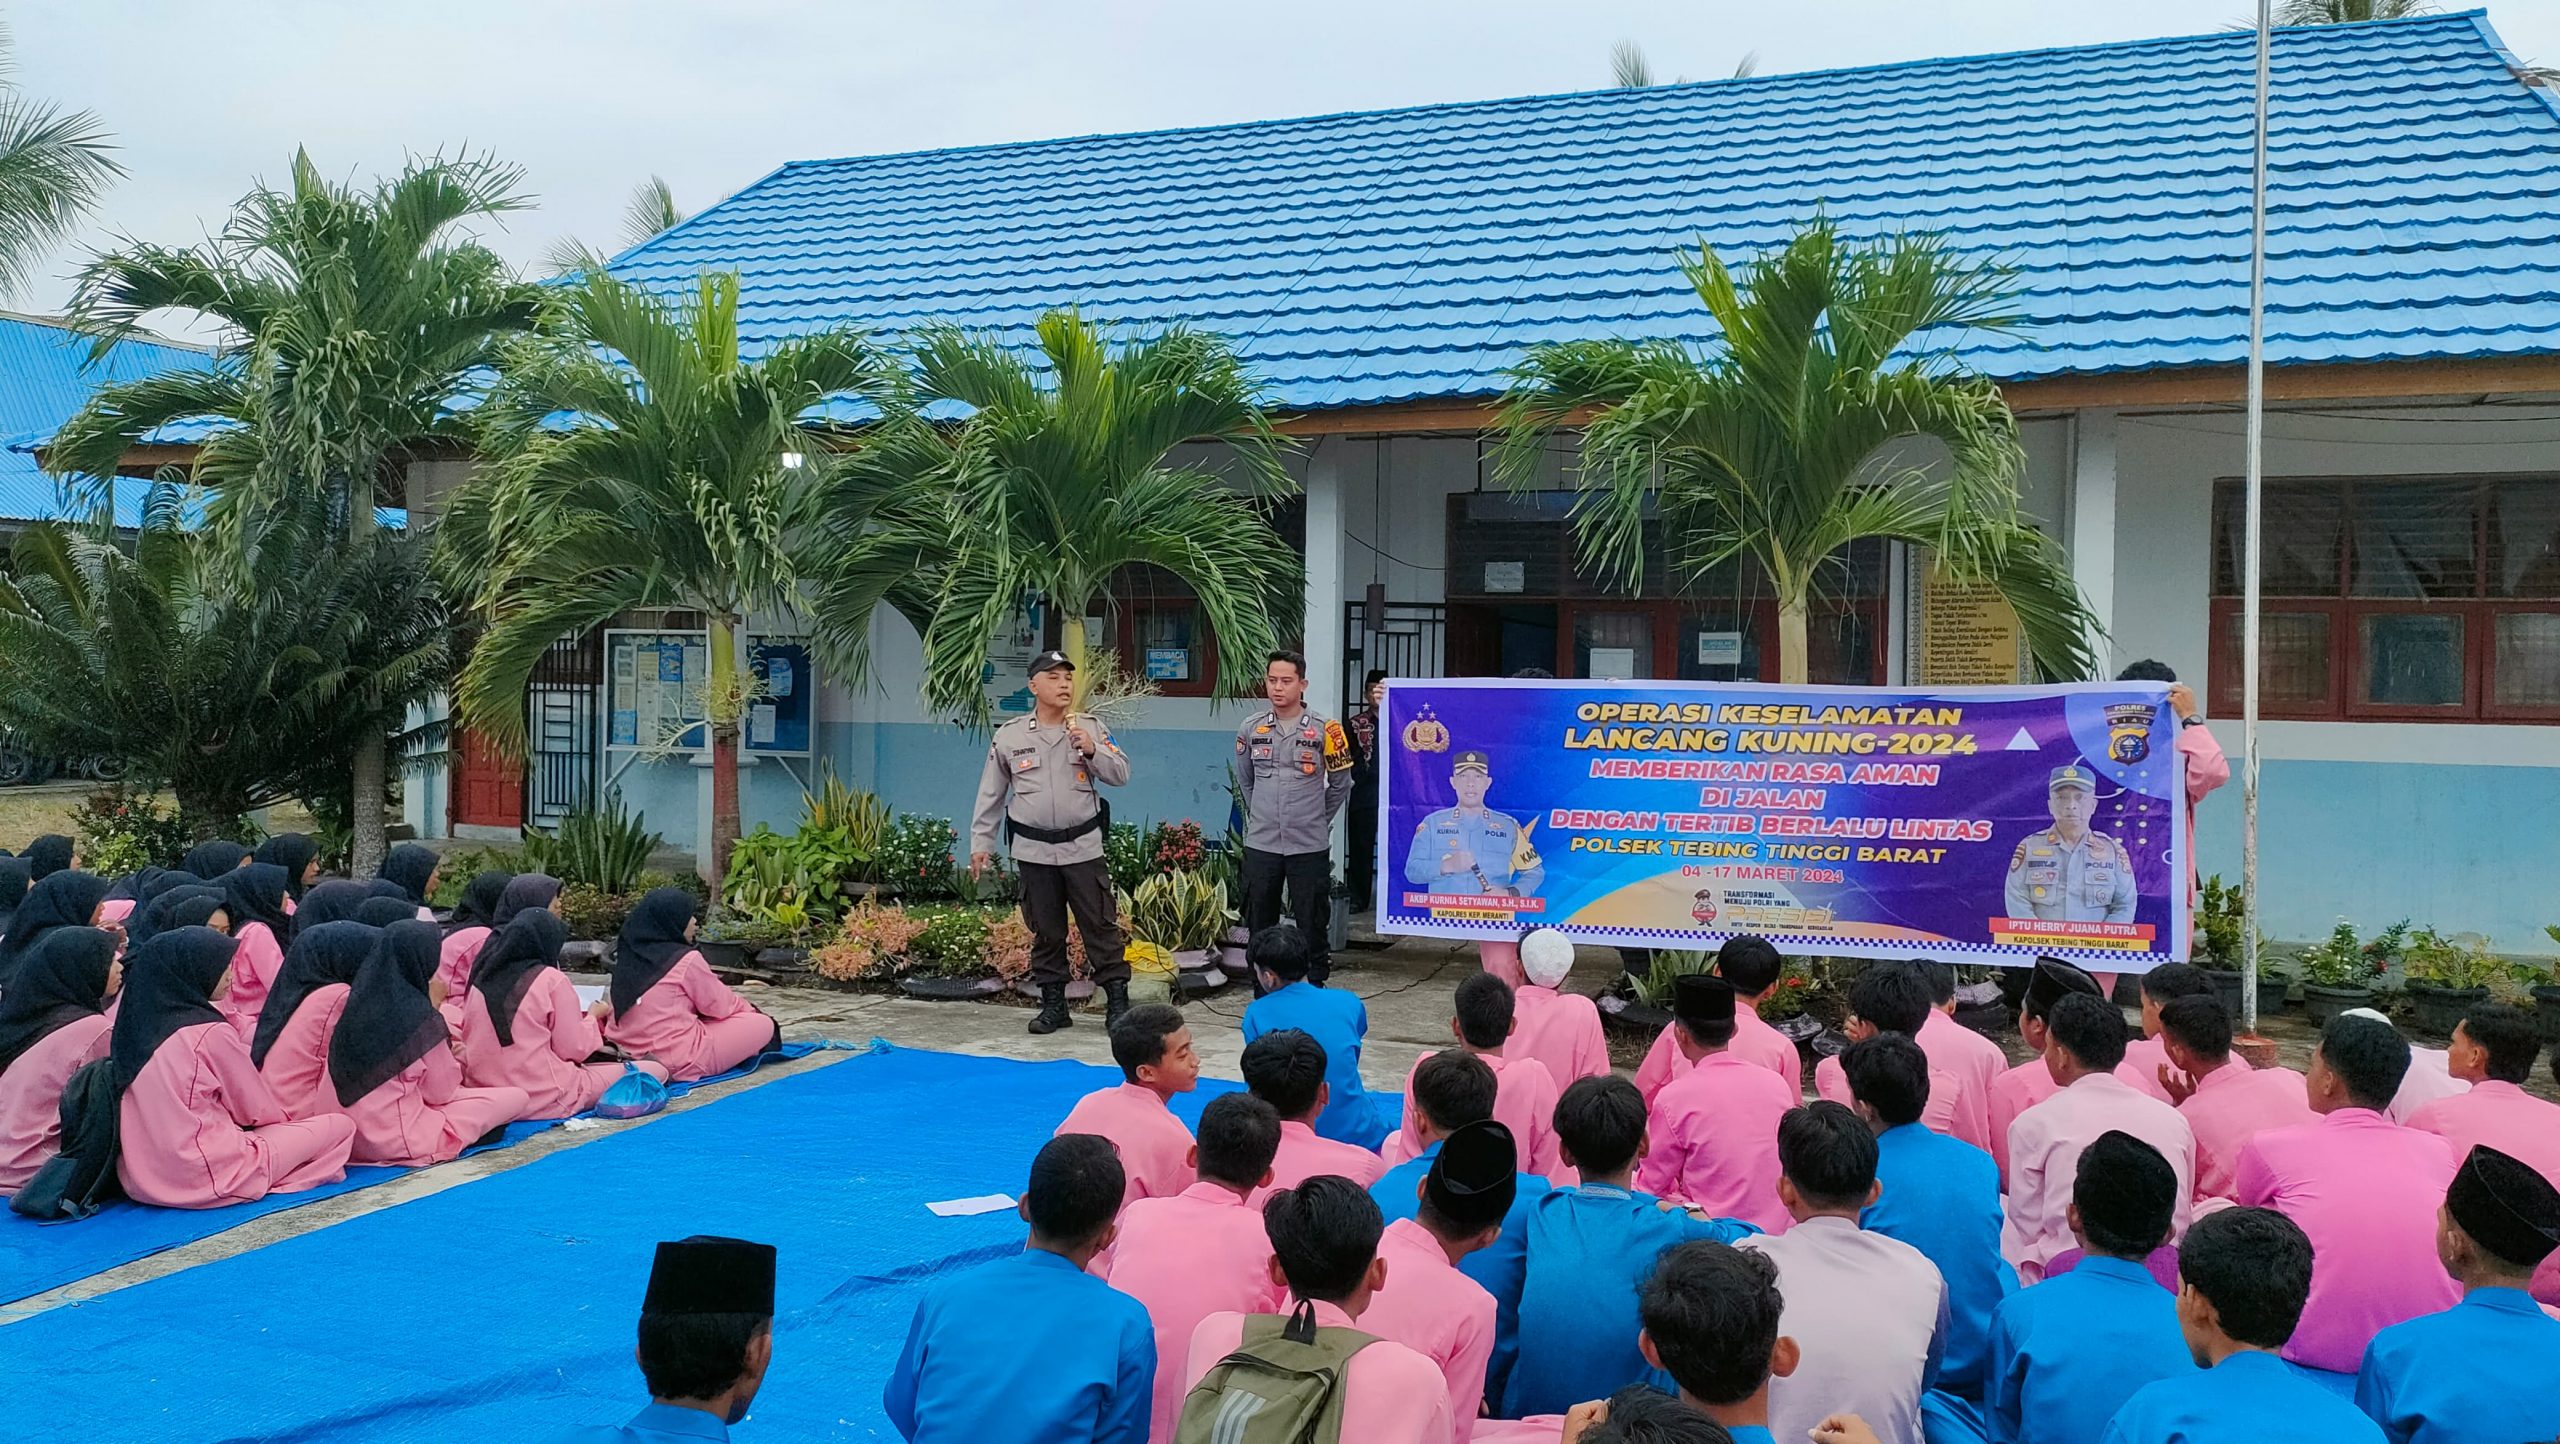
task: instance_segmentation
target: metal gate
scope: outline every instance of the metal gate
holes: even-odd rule
[[[527,826],[553,827],[568,813],[592,803],[600,764],[598,751],[604,652],[601,630],[584,635],[555,642],[536,664],[527,687],[528,735],[524,821]]]
[[[1347,712],[1365,704],[1362,682],[1368,670],[1379,669],[1397,678],[1437,678],[1445,675],[1445,605],[1386,601],[1381,608],[1377,626],[1371,627],[1368,605],[1363,600],[1346,603],[1343,691]]]

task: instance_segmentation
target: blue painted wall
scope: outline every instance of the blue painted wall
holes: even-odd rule
[[[965,833],[987,750],[986,739],[949,725],[914,723],[833,724],[822,728],[824,746],[847,784],[868,787],[900,810],[942,815]],[[1229,807],[1225,781],[1234,743],[1231,733],[1187,729],[1131,729],[1114,733],[1114,740],[1132,759],[1131,783],[1109,791],[1116,821],[1142,823],[1190,818],[1213,836],[1223,832]]]

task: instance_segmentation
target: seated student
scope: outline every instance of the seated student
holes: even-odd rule
[[[2178,1320],[2176,1296],[2160,1287],[2145,1262],[2168,1238],[2179,1184],[2174,1170],[2155,1148],[2125,1133],[2110,1131],[2092,1142],[2078,1158],[2068,1223],[2084,1257],[2077,1266],[1999,1303],[1991,1322],[1984,1412],[1991,1444],[2076,1444],[2097,1439],[2116,1412],[2135,1391],[2156,1380],[2193,1372]]]
[[[1932,999],[1930,1008],[1914,1037],[1937,1069],[1954,1075],[1958,1092],[1950,1134],[1988,1151],[1990,1139],[1988,1101],[1992,1081],[2010,1066],[2004,1049],[1987,1037],[1955,1021],[1956,974],[1951,965],[1923,960],[1913,960]]]
[[[432,920],[432,909],[428,906],[441,878],[441,858],[433,850],[415,843],[403,843],[390,848],[377,871],[377,880],[390,884],[413,905],[422,920]]]
[[[1468,1125],[1491,1121],[1497,1088],[1492,1071],[1471,1053],[1451,1051],[1435,1055],[1416,1071],[1404,1106],[1420,1125],[1425,1144],[1419,1155],[1387,1170],[1369,1190],[1387,1222],[1417,1217],[1429,1170],[1450,1137]],[[1487,1398],[1500,1399],[1517,1348],[1518,1314],[1525,1264],[1527,1220],[1530,1206],[1550,1188],[1544,1177],[1524,1171],[1517,1174],[1512,1201],[1495,1240],[1457,1260],[1458,1269],[1495,1299],[1497,1307],[1495,1345],[1488,1365]]]
[[[1110,1285],[1142,1303],[1151,1319],[1157,1355],[1149,1437],[1168,1440],[1182,1401],[1182,1373],[1192,1332],[1201,1320],[1218,1311],[1269,1312],[1280,1301],[1270,1276],[1270,1248],[1259,1211],[1247,1205],[1248,1197],[1267,1187],[1279,1134],[1278,1114],[1266,1103],[1247,1094],[1227,1094],[1210,1101],[1202,1112],[1192,1160],[1200,1180],[1172,1196],[1142,1198],[1125,1206],[1105,1276]]]
[[[2486,1002],[2474,1007],[2455,1028],[2448,1053],[2451,1076],[2471,1083],[2470,1091],[2436,1100],[2412,1112],[2407,1126],[2445,1138],[2456,1156],[2467,1156],[2474,1147],[2485,1145],[2520,1160],[2547,1179],[2560,1180],[2560,1106],[2524,1092],[2541,1047],[2534,1019],[2514,1007]]]
[[[330,923],[298,932],[263,1006],[250,1042],[250,1058],[290,1119],[343,1111],[328,1081],[329,1044],[346,1004],[348,989],[380,939],[380,929],[349,921]]]
[[[2436,1245],[2445,1270],[2464,1288],[2463,1299],[2454,1308],[2387,1327],[2368,1346],[2357,1380],[2354,1400],[2394,1444],[2455,1444],[2459,1441],[2560,1439],[2560,1321],[2543,1312],[2526,1291],[2537,1266],[2560,1250],[2560,1189],[2515,1157],[2484,1144],[2471,1148],[2448,1190]]]
[[[777,1254],[773,1246],[738,1239],[701,1235],[658,1244],[640,1316],[635,1355],[653,1402],[621,1426],[579,1429],[561,1437],[560,1444],[674,1444],[678,1441],[727,1441],[728,1427],[745,1419],[771,1364]]]
[[[288,898],[295,905],[322,879],[318,844],[309,835],[289,832],[275,834],[262,841],[250,856],[253,863],[276,865],[285,873]]]
[[[1415,1216],[1387,1223],[1377,1254],[1387,1269],[1386,1280],[1359,1318],[1363,1331],[1400,1343],[1431,1359],[1448,1385],[1451,1418],[1461,1429],[1471,1425],[1486,1405],[1486,1379],[1499,1323],[1494,1298],[1456,1266],[1495,1241],[1517,1191],[1517,1150],[1507,1127],[1488,1120],[1459,1128],[1446,1138],[1425,1177]]]
[[[1579,1405],[1565,1417],[1563,1438],[1570,1444],[1730,1444],[1738,1437],[1680,1400],[1650,1385],[1637,1385],[1621,1389],[1604,1401]],[[1485,1434],[1478,1433],[1478,1444],[1484,1444]],[[1557,1438],[1551,1430],[1543,1438]]]
[[[1280,1313],[1221,1312],[1204,1319],[1193,1334],[1185,1376],[1184,1422],[1214,1420],[1234,1396],[1220,1387],[1232,1379],[1238,1393],[1271,1378],[1272,1370],[1255,1368],[1239,1359],[1287,1342],[1310,1344],[1339,1369],[1339,1438],[1346,1444],[1432,1444],[1457,1437],[1445,1381],[1432,1361],[1404,1345],[1358,1332],[1358,1320],[1387,1274],[1377,1252],[1384,1225],[1375,1200],[1345,1178],[1319,1175],[1298,1188],[1274,1196],[1263,1212],[1272,1253],[1271,1278],[1287,1292]]]
[[[2338,1376],[2322,1382],[2348,1388],[2372,1338],[2384,1327],[2452,1306],[2460,1294],[2435,1252],[2438,1214],[2457,1165],[2442,1137],[2392,1124],[2381,1112],[2408,1066],[2408,1044],[2388,1022],[2343,1015],[2325,1026],[2306,1080],[2318,1123],[2261,1132],[2242,1148],[2234,1172],[2237,1202],[2280,1212],[2307,1235],[2320,1260],[2297,1325],[2282,1346],[2286,1360]]]
[[[604,1044],[599,1024],[611,1005],[606,998],[584,1007],[573,984],[557,965],[568,936],[567,925],[552,911],[537,909],[521,913],[498,933],[478,957],[464,1005],[460,1052],[465,1084],[476,1087],[521,1089],[527,1096],[525,1118],[563,1118],[587,1111],[625,1070],[623,1063],[597,1057]],[[663,1082],[668,1077],[664,1064],[644,1058],[634,1065]]]
[[[2314,1274],[2312,1242],[2290,1220],[2272,1210],[2241,1206],[2200,1217],[2181,1241],[2177,1318],[2195,1370],[2142,1386],[2117,1410],[2104,1435],[2105,1444],[2380,1444],[2382,1433],[2347,1401],[2290,1368],[2278,1356],[2304,1310]]]
[[[1240,1064],[1243,1081],[1254,1095],[1271,1104],[1280,1118],[1281,1137],[1272,1167],[1271,1191],[1293,1187],[1318,1173],[1345,1176],[1365,1187],[1374,1182],[1387,1166],[1375,1152],[1318,1136],[1312,1125],[1328,1103],[1327,1056],[1323,1046],[1302,1029],[1284,1029],[1263,1034],[1245,1046]]]
[[[1094,1258],[1114,1241],[1125,1184],[1121,1163],[1107,1137],[1070,1133],[1054,1137],[1039,1150],[1017,1209],[1031,1229],[1024,1252],[938,1280],[920,1302],[882,1400],[889,1420],[910,1444],[975,1444],[1014,1439],[1054,1444],[1145,1444],[1157,1351],[1145,1307],[1086,1271]]]
[[[1736,1444],[1773,1444],[1771,1382],[1793,1374],[1802,1359],[1798,1341],[1780,1331],[1785,1308],[1780,1292],[1778,1267],[1766,1254],[1700,1240],[1665,1250],[1642,1284],[1638,1347],[1644,1358],[1675,1381],[1680,1402],[1725,1429]]]
[[[104,895],[110,886],[106,880],[81,871],[58,871],[32,886],[13,914],[6,935],[0,937],[0,993],[5,991],[18,964],[34,952],[46,934],[58,928],[98,927]]]
[[[2001,1250],[2025,1285],[2041,1279],[2054,1258],[2071,1247],[2067,1216],[2079,1153],[2102,1133],[2118,1129],[2155,1147],[2178,1173],[2181,1188],[2172,1223],[2172,1236],[2182,1232],[2190,1214],[2194,1148],[2191,1130],[2173,1107],[2137,1092],[2115,1075],[2127,1042],[2124,1016],[2112,1002],[2075,992],[2056,1001],[2049,1012],[2045,1063],[2059,1087],[2057,1093],[2023,1113],[2010,1130],[2010,1188]]]
[[[2017,1289],[2015,1275],[1998,1251],[2003,1218],[1996,1166],[1984,1151],[1920,1125],[1930,1081],[1926,1056],[1915,1042],[1895,1035],[1879,1035],[1854,1044],[1840,1056],[1860,1115],[1877,1134],[1879,1199],[1861,1213],[1861,1227],[1914,1246],[1937,1267],[1947,1287],[1949,1321],[1936,1388],[1970,1404],[1982,1402],[1986,1343],[1993,1311]]]
[[[2267,1130],[2316,1123],[2303,1074],[2278,1066],[2256,1068],[2231,1054],[2232,1029],[2229,1011],[2217,992],[2173,998],[2159,1008],[2161,1038],[2172,1070],[2170,1090],[2176,1106],[2189,1125],[2196,1144],[2195,1197],[2234,1199],[2233,1171],[2243,1145]]]
[[[377,894],[360,903],[353,914],[354,920],[377,929],[387,928],[402,922],[419,921],[418,910],[402,897]]]
[[[1181,1013],[1167,1004],[1148,1004],[1134,1007],[1109,1029],[1113,1057],[1125,1076],[1123,1084],[1099,1090],[1080,1099],[1056,1130],[1056,1134],[1095,1134],[1112,1141],[1125,1173],[1125,1202],[1178,1195],[1196,1182],[1193,1135],[1167,1106],[1171,1096],[1195,1090],[1201,1065]]]
[[[1783,1231],[1790,1221],[1778,1195],[1778,1122],[1801,1101],[1799,1089],[1731,1052],[1741,1010],[1737,989],[1717,976],[1686,975],[1675,980],[1673,1011],[1682,1055],[1691,1067],[1661,1090],[1653,1104],[1648,1151],[1636,1176],[1638,1185],[1658,1197],[1693,1205],[1712,1215],[1739,1219],[1769,1231]]]
[[[1515,1028],[1505,1048],[1505,1056],[1544,1063],[1560,1091],[1581,1077],[1606,1076],[1611,1070],[1605,1036],[1595,1002],[1587,997],[1558,990],[1576,960],[1571,939],[1550,927],[1531,930],[1520,942],[1520,962],[1526,981],[1514,991]]]
[[[246,1040],[253,1035],[265,1000],[284,958],[284,944],[292,933],[285,870],[277,865],[251,862],[226,873],[222,883],[224,902],[239,949],[233,964],[234,986],[223,1008]]]
[[[34,838],[19,855],[28,865],[31,882],[39,882],[54,873],[76,869],[81,863],[76,842],[68,835],[48,833]]]
[[[354,920],[359,907],[371,894],[368,884],[345,879],[329,879],[318,884],[302,897],[292,918],[292,931],[294,935],[328,922]]]
[[[180,865],[181,870],[203,881],[218,882],[229,872],[252,861],[251,849],[230,840],[212,839],[198,844],[185,854]]]
[[[1728,939],[1719,949],[1714,974],[1732,985],[1737,993],[1736,1032],[1730,1051],[1737,1057],[1767,1067],[1786,1083],[1795,1097],[1802,1097],[1802,1063],[1795,1044],[1760,1017],[1757,1005],[1776,988],[1784,973],[1784,960],[1773,945],[1761,937],[1745,934]],[[1693,1067],[1691,1058],[1680,1050],[1676,1018],[1659,1032],[1635,1077],[1638,1088],[1650,1108],[1664,1086]]]
[[[122,982],[114,935],[97,929],[59,929],[50,933],[23,962],[5,996],[0,996],[0,1197],[17,1192],[59,1150],[61,1094],[72,1073],[107,1054],[110,1021],[105,1013]]]
[[[1888,1441],[1920,1440],[1922,1394],[1937,1371],[1949,1311],[1946,1288],[1934,1264],[1909,1244],[1858,1227],[1859,1216],[1878,1199],[1876,1140],[1868,1125],[1846,1106],[1824,1101],[1797,1108],[1780,1125],[1781,1193],[1795,1224],[1786,1233],[1753,1235],[1736,1246],[1765,1253],[1777,1263],[1783,1330],[1799,1347],[1797,1368],[1770,1386],[1770,1429],[1779,1440],[1798,1440],[1835,1411],[1860,1414]]]
[[[1498,976],[1483,972],[1463,978],[1456,989],[1451,1031],[1463,1050],[1481,1059],[1495,1074],[1498,1086],[1494,1118],[1506,1125],[1523,1151],[1523,1167],[1556,1183],[1569,1182],[1559,1161],[1553,1113],[1560,1088],[1543,1064],[1532,1058],[1509,1059],[1504,1050],[1517,1023],[1513,989]],[[1383,1155],[1389,1166],[1413,1155],[1420,1147],[1419,1131],[1408,1113],[1398,1133],[1387,1140]],[[1417,1058],[1415,1068],[1435,1054],[1426,1051]]]
[[[1509,1372],[1500,1413],[1505,1419],[1559,1412],[1632,1383],[1651,1381],[1649,1367],[1638,1350],[1640,1281],[1663,1249],[1698,1238],[1730,1243],[1758,1230],[1746,1223],[1664,1208],[1658,1198],[1633,1187],[1637,1164],[1647,1148],[1646,1109],[1633,1083],[1614,1077],[1577,1081],[1554,1113],[1566,1155],[1580,1171],[1581,1184],[1551,1190],[1532,1204],[1527,1218],[1525,1264],[1518,1314],[1517,1357]],[[1703,1065],[1665,1090],[1665,1099],[1676,1099],[1714,1071]],[[1736,1064],[1766,1085],[1763,1071]]]
[[[111,1034],[110,1055],[121,1087],[119,1181],[134,1201],[180,1208],[210,1208],[333,1183],[343,1177],[353,1141],[353,1122],[339,1114],[290,1121],[248,1058],[248,1044],[215,1005],[228,988],[235,941],[206,929],[182,928],[156,935],[128,961],[126,984]]]
[[[327,1063],[335,1099],[355,1123],[354,1162],[419,1167],[450,1161],[480,1138],[525,1115],[529,1095],[515,1087],[466,1087],[442,1013],[442,985],[436,974],[441,933],[434,923],[410,920],[386,928],[352,984],[330,1042]]]
[[[2162,1010],[2170,1001],[2193,996],[2212,996],[2219,1002],[2220,991],[2209,975],[2195,966],[2174,963],[2158,966],[2139,976],[2141,1007],[2138,1034],[2129,1044],[2119,1076],[2139,1091],[2173,1105],[2179,1100],[2172,1095],[2163,1075],[2169,1064],[2162,1024]]]
[[[2028,983],[2019,1001],[2018,1030],[2032,1056],[1995,1076],[1989,1090],[1987,1108],[1991,1152],[2005,1185],[2009,1166],[2007,1134],[2018,1116],[2059,1090],[2042,1058],[2050,1040],[2045,1020],[2052,1004],[2072,992],[2105,997],[2089,972],[2054,958],[2039,958],[2028,971]]]
[[[699,905],[690,892],[666,886],[647,893],[627,917],[616,944],[604,1037],[633,1055],[653,1058],[666,1065],[671,1080],[692,1081],[732,1070],[779,1043],[778,1025],[718,979],[692,945],[699,928]]]
[[[513,875],[500,871],[484,871],[474,876],[467,884],[446,923],[439,953],[438,977],[445,983],[448,998],[446,1013],[453,1032],[459,1035],[461,1006],[468,989],[470,974],[479,952],[496,930],[495,913]]]
[[[1930,1057],[1931,1084],[1930,1101],[1922,1122],[1935,1131],[1962,1139],[1957,1123],[1964,1084],[1960,1075],[1918,1038],[1933,1010],[1929,983],[1919,963],[1884,960],[1868,964],[1851,980],[1845,994],[1849,1014],[1842,1031],[1853,1042],[1882,1033],[1898,1034],[1918,1042]],[[1814,1068],[1817,1096],[1848,1107],[1854,1098],[1837,1057],[1821,1059]],[[1968,1141],[1988,1149],[1987,1142]],[[1987,1088],[1984,1106],[1987,1127]]]
[[[544,873],[517,874],[507,883],[490,915],[490,924],[493,931],[502,930],[525,911],[548,911],[557,916],[563,912],[561,898],[564,885],[560,878]]]
[[[1292,924],[1280,923],[1253,933],[1246,952],[1264,993],[1245,1007],[1241,1033],[1247,1045],[1269,1032],[1295,1028],[1311,1035],[1326,1053],[1329,1100],[1313,1126],[1320,1137],[1376,1150],[1394,1125],[1366,1093],[1360,1074],[1361,1049],[1367,1026],[1366,1008],[1356,993],[1323,988],[1307,981],[1312,954],[1306,940]]]

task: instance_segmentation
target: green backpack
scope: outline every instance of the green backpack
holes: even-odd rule
[[[1317,1327],[1311,1307],[1302,1302],[1291,1316],[1253,1315],[1246,1318],[1239,1347],[1213,1366],[1188,1393],[1179,1417],[1173,1444],[1337,1444],[1341,1437],[1344,1374],[1352,1357],[1377,1339],[1351,1328]]]

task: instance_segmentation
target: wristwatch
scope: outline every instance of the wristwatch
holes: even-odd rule
[[[2182,727],[2191,727],[2203,724],[2205,718],[2200,714],[2190,714],[2180,719]]]

